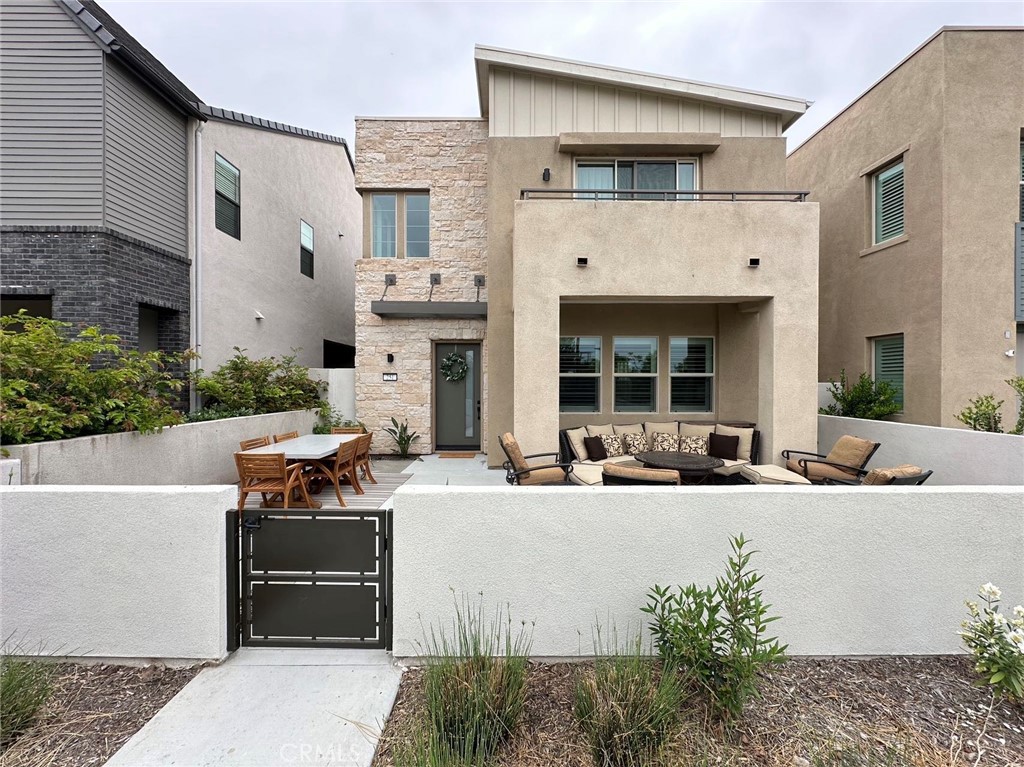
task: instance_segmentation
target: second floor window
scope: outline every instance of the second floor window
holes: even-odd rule
[[[240,240],[240,171],[223,157],[216,153],[215,158],[215,224],[217,229],[228,234]]]
[[[873,201],[873,244],[878,244],[904,234],[905,230],[904,213],[904,165],[902,160],[874,174],[872,181]]]
[[[397,194],[372,194],[371,227],[371,255],[376,258],[395,258],[397,254]]]
[[[382,192],[372,194],[370,204],[371,211],[370,256],[376,258],[427,258],[430,254],[430,194],[426,192]]]
[[[576,169],[576,190],[627,190],[623,192],[600,192],[595,195],[579,195],[584,199],[595,196],[600,199],[692,199],[691,195],[680,194],[666,195],[665,192],[692,191],[697,188],[697,178],[696,159],[662,160],[599,160],[578,161]],[[653,190],[646,194],[635,190]]]
[[[405,257],[410,258],[425,258],[429,256],[429,194],[405,194],[406,237],[405,248]]]
[[[304,275],[310,278],[314,278],[314,228],[300,218],[300,272]]]

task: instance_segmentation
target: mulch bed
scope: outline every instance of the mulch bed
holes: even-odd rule
[[[793,659],[771,671],[762,685],[764,697],[749,704],[742,719],[730,733],[711,723],[698,695],[689,700],[677,736],[662,753],[658,764],[745,767],[1024,767],[1024,705],[995,700],[987,690],[975,687],[971,660],[964,655],[925,658],[833,659]],[[572,714],[573,678],[586,664],[530,664],[527,702],[522,723],[494,761],[496,767],[594,767],[594,762]],[[373,767],[391,767],[393,745],[406,739],[424,711],[422,670],[414,668],[405,673],[397,701],[382,737]]]
[[[100,665],[58,664],[55,669],[52,695],[34,724],[11,744],[0,757],[0,763],[6,767],[81,767],[102,765],[133,735],[144,725],[189,681],[199,672],[200,667],[171,669],[160,666],[136,667]]]

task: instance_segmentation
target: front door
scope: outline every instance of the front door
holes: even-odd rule
[[[480,434],[480,343],[437,343],[435,349],[434,373],[435,389],[435,410],[436,448],[440,450],[479,450],[481,445]]]

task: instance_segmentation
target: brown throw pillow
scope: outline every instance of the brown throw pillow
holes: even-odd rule
[[[607,459],[608,455],[600,436],[584,437],[584,443],[586,450],[588,460],[595,461]]]
[[[603,445],[608,458],[615,457],[619,457],[623,455],[623,451],[621,439],[618,435],[611,435],[603,434],[598,436]]]
[[[739,444],[739,436],[727,436],[714,433],[710,433],[709,438],[708,456],[726,460],[737,460],[737,452]]]

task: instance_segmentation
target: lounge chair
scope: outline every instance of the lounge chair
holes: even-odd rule
[[[895,467],[885,468],[877,468],[859,471],[856,477],[847,479],[827,478],[823,484],[832,485],[857,485],[872,486],[903,485],[916,486],[923,485],[932,474],[931,470],[925,471],[919,467],[908,464],[903,464]]]
[[[569,463],[550,463],[538,465],[530,465],[527,460],[535,458],[550,458],[559,456],[558,452],[524,455],[515,437],[510,433],[504,433],[498,440],[507,458],[502,467],[506,470],[506,481],[512,485],[528,485],[567,484],[574,467]]]
[[[828,454],[823,455],[804,451],[783,450],[782,455],[787,461],[786,468],[804,477],[815,484],[822,484],[826,478],[843,480],[856,479],[881,444],[853,436],[844,435],[837,441]]]

